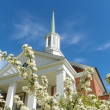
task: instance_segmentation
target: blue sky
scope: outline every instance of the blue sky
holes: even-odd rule
[[[0,49],[9,53],[12,53],[16,55],[16,56],[21,52],[21,48],[23,44],[27,43],[37,50],[42,51],[44,50],[44,45],[45,41],[44,38],[46,34],[50,32],[50,24],[52,11],[54,8],[55,14],[56,28],[56,32],[62,37],[61,42],[61,50],[68,60],[92,66],[97,67],[104,83],[108,91],[110,91],[110,87],[106,84],[105,80],[106,74],[110,72],[109,66],[110,64],[110,60],[109,62],[110,56],[110,0],[55,0],[4,0],[0,0]],[[2,68],[6,63],[5,61],[1,61],[0,64],[0,68]]]

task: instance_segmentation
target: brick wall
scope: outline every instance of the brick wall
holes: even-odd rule
[[[99,96],[98,98],[102,100],[106,100],[109,99],[110,96],[107,94],[105,95]]]
[[[97,83],[95,78],[94,77],[93,75],[92,78],[90,87],[92,90],[92,92],[91,93],[96,95],[98,98],[98,96],[103,94],[103,93],[100,88],[100,87]],[[76,86],[77,88],[80,80],[80,78],[77,78],[75,79],[76,81]]]

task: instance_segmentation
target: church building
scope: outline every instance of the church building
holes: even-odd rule
[[[44,75],[46,76],[49,82],[48,92],[51,96],[52,95],[56,92],[62,94],[63,94],[64,89],[64,85],[63,83],[66,77],[70,77],[73,83],[73,87],[75,91],[76,89],[78,84],[81,76],[83,75],[82,73],[85,68],[89,66],[73,62],[67,60],[63,54],[60,49],[60,36],[55,30],[55,26],[54,11],[52,14],[51,31],[45,37],[45,51],[43,52],[34,50],[35,55],[35,59],[37,64],[38,71],[35,73],[39,75],[39,76]],[[26,81],[23,80],[23,78],[19,77],[19,74],[17,70],[9,64],[8,64],[1,70],[0,71],[0,87],[1,93],[4,97],[6,101],[5,104],[5,106],[12,108],[14,110],[15,110],[15,107],[13,102],[13,98],[15,94],[19,95],[25,104],[25,105],[29,107],[29,108],[36,109],[37,101],[35,97],[35,96],[27,94],[22,90],[22,86],[24,86],[26,85]],[[107,93],[106,89],[102,81],[98,72],[97,68],[93,67],[96,73],[92,74],[92,79],[91,83],[92,93],[96,95],[99,98],[106,95]],[[17,57],[17,59],[21,61],[24,65],[25,64],[26,58],[21,52]],[[107,98],[103,98],[101,99],[105,99]]]

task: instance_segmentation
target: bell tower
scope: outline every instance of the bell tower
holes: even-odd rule
[[[45,48],[45,52],[56,55],[63,56],[63,55],[60,50],[60,37],[55,31],[55,24],[54,11],[52,13],[51,29],[51,30],[49,34],[47,34],[45,38],[46,42]]]

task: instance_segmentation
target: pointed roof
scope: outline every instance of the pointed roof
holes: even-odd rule
[[[54,11],[53,10],[52,15],[51,28],[51,33],[55,33],[55,20],[54,15]]]

